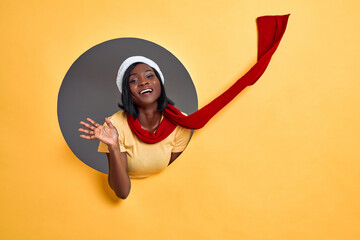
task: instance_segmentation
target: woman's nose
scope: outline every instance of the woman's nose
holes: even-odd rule
[[[148,84],[148,80],[146,78],[142,77],[141,79],[140,77],[139,86],[144,86]]]

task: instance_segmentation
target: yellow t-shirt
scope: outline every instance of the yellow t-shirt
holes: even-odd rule
[[[172,152],[181,152],[186,148],[191,136],[191,130],[177,126],[175,130],[167,137],[158,143],[150,144],[145,143],[138,139],[132,132],[128,124],[125,112],[121,110],[109,117],[111,122],[117,130],[119,135],[120,152],[127,152],[128,168],[128,173],[130,178],[142,178],[160,172],[168,166]],[[98,152],[109,153],[107,145],[100,141],[98,149]],[[107,126],[106,123],[103,125]]]

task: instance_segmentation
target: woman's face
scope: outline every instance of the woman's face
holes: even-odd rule
[[[157,100],[161,94],[161,88],[159,80],[156,75],[153,69],[147,65],[143,63],[139,63],[134,67],[130,73],[129,80],[129,86],[131,95],[134,102],[137,106],[147,106],[153,104],[157,104]]]

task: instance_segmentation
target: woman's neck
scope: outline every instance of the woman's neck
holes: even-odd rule
[[[160,123],[162,114],[161,113],[157,111],[158,107],[157,104],[154,104],[154,105],[146,107],[138,107],[139,114],[138,116],[138,120],[143,129],[144,129],[150,132],[154,132],[156,130]]]

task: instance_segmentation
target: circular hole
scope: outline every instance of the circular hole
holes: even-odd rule
[[[91,141],[80,138],[78,130],[82,126],[78,123],[85,120],[89,117],[101,124],[104,122],[104,118],[112,115],[121,109],[117,105],[121,100],[121,95],[116,85],[116,77],[119,66],[127,57],[138,55],[148,57],[158,64],[164,76],[166,93],[169,98],[175,102],[175,106],[180,110],[188,114],[195,112],[198,108],[198,101],[195,87],[189,74],[180,61],[166,49],[152,42],[136,38],[120,38],[104,42],[93,47],[81,55],[71,66],[64,78],[59,91],[57,109],[59,125],[65,140],[73,153],[83,162],[87,165],[103,173],[108,173],[108,162],[105,154],[97,152],[99,141],[97,140]]]

